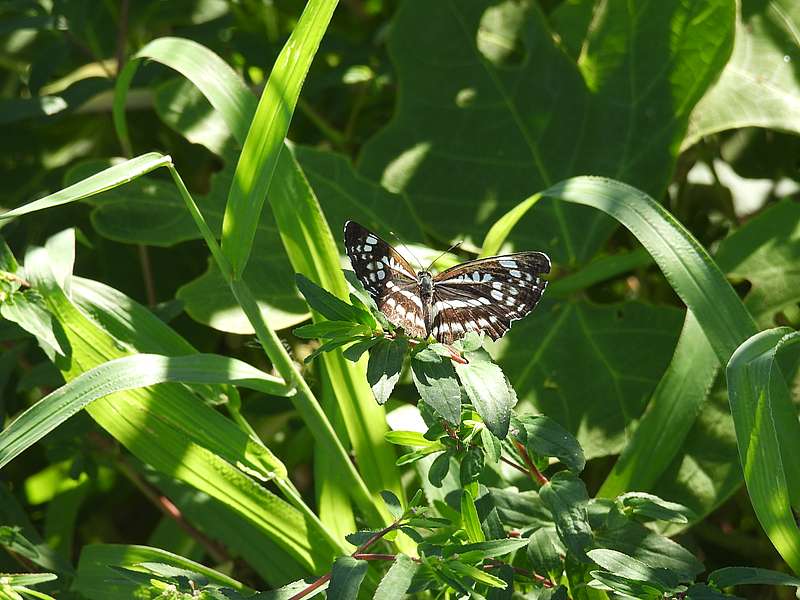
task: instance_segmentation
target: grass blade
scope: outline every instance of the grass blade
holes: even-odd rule
[[[222,228],[222,248],[232,265],[236,278],[243,273],[250,253],[257,223],[272,180],[303,82],[337,4],[337,0],[310,0],[277,59],[260,100],[247,135],[229,194]]]
[[[784,378],[777,363],[778,353],[800,343],[800,335],[788,328],[775,328],[756,334],[741,345],[728,362],[726,372],[731,407],[745,482],[757,516],[768,536],[786,562],[796,573],[800,573],[800,534],[792,509],[793,504],[797,507],[800,488],[800,467],[797,463],[797,454],[800,441],[800,425]]]

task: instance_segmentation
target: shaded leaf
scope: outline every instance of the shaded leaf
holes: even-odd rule
[[[461,393],[455,371],[451,361],[439,355],[432,348],[426,348],[412,356],[411,363],[412,376],[416,387],[423,401],[430,406],[441,416],[456,425],[460,422],[461,410]]]
[[[542,486],[539,492],[542,501],[551,512],[553,516],[559,536],[568,550],[581,560],[586,560],[586,549],[593,543],[593,535],[589,524],[587,507],[588,499],[588,494],[584,483],[568,471],[562,471],[555,474],[548,483]]]
[[[534,570],[542,574],[554,572],[560,572],[563,568],[563,555],[567,552],[555,529],[550,527],[540,527],[532,534],[528,540],[527,555],[533,566]]]
[[[727,567],[713,571],[708,575],[707,582],[721,588],[738,585],[782,585],[800,588],[800,579],[787,573],[783,573],[767,569],[748,567]]]
[[[395,559],[392,565],[382,579],[375,592],[372,600],[395,600],[404,597],[411,583],[413,577],[418,567],[417,563],[409,557],[403,554],[398,554]]]
[[[334,563],[331,573],[331,577],[327,595],[328,600],[356,600],[358,596],[358,592],[368,568],[368,561],[358,560],[351,557],[340,557]]]
[[[396,519],[400,519],[404,513],[403,507],[400,501],[395,494],[387,490],[382,490],[380,494],[388,510]]]
[[[470,401],[482,418],[488,429],[499,439],[503,439],[507,434],[510,422],[511,410],[517,401],[516,393],[509,383],[500,367],[494,363],[487,351],[481,348],[464,354],[469,364],[456,363],[455,369],[467,395]]]
[[[384,404],[389,398],[400,376],[405,356],[407,345],[406,339],[401,338],[390,340],[384,339],[371,349],[367,368],[367,379],[371,387],[376,400],[380,404]]]
[[[519,417],[521,440],[525,445],[529,452],[541,456],[558,458],[569,469],[576,473],[581,473],[586,463],[582,448],[575,438],[555,421],[544,415],[535,415]]]
[[[666,501],[654,495],[643,492],[629,492],[618,497],[618,500],[624,508],[628,509],[635,515],[643,517],[646,520],[656,520],[677,523],[689,523],[687,515],[691,515],[691,511],[686,507],[680,504]]]

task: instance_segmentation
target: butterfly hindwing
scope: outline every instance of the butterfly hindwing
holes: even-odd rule
[[[344,230],[345,249],[358,278],[375,301],[378,307],[392,324],[403,328],[407,335],[425,338],[427,335],[422,314],[422,303],[419,297],[416,273],[404,258],[386,242],[378,236],[354,221],[347,221]]]
[[[550,272],[550,261],[546,255],[538,252],[522,252],[466,262],[438,274],[434,279],[432,335],[440,342],[449,344],[461,338],[469,331],[484,332],[493,340],[497,340],[507,332],[513,322],[526,316],[537,304],[547,284],[539,275]]]

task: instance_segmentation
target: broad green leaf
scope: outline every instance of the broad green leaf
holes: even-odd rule
[[[368,568],[368,562],[363,560],[359,560],[349,557],[340,557],[334,562],[331,577],[330,584],[327,593],[327,598],[331,600],[356,600],[360,587]]]
[[[320,322],[299,327],[293,330],[293,334],[299,337],[307,339],[324,338],[353,337],[370,333],[364,326],[345,321],[322,321]]]
[[[691,515],[691,511],[686,507],[680,504],[667,501],[662,499],[657,496],[643,492],[628,492],[618,497],[617,501],[621,504],[623,508],[628,510],[633,514],[642,517],[646,520],[656,520],[677,523],[689,523],[687,515]]]
[[[741,345],[728,362],[726,372],[731,409],[745,482],[756,514],[762,526],[779,553],[796,573],[800,573],[800,532],[791,508],[800,504],[800,468],[795,460],[800,442],[800,426],[787,384],[777,362],[778,353],[800,342],[800,335],[787,328],[776,328],[756,334]]]
[[[411,370],[414,383],[423,401],[431,407],[441,416],[453,424],[459,423],[461,414],[461,391],[456,376],[456,372],[450,360],[441,356],[431,348],[426,348],[411,357]]]
[[[531,415],[518,418],[520,426],[520,438],[529,452],[547,457],[556,457],[568,468],[576,473],[581,473],[586,463],[582,448],[575,438],[555,421],[544,415]]]
[[[507,435],[510,422],[511,410],[517,403],[516,393],[503,372],[498,365],[494,363],[487,351],[481,348],[477,350],[465,353],[467,364],[456,363],[455,369],[467,395],[470,401],[482,418],[488,429],[499,439],[504,439]]]
[[[563,567],[563,561],[562,556],[567,552],[553,527],[541,527],[533,532],[528,541],[527,552],[528,557],[533,567],[534,571],[544,574],[561,571]]]
[[[539,492],[542,501],[552,514],[558,533],[566,548],[581,560],[586,560],[586,551],[593,541],[592,531],[589,524],[587,507],[588,495],[586,488],[582,481],[573,474],[567,471],[560,471],[554,475],[547,484],[543,485]]]
[[[437,442],[433,442],[425,438],[423,434],[415,431],[390,431],[385,436],[386,440],[393,444],[415,447],[423,447],[437,444]]]
[[[399,379],[405,357],[407,342],[402,337],[392,340],[386,339],[370,349],[367,371],[367,379],[372,389],[376,401],[382,405],[388,400]]]
[[[417,563],[409,557],[403,554],[398,554],[395,559],[392,565],[382,579],[373,597],[373,600],[394,600],[404,597],[410,586],[414,575],[418,567]]]
[[[678,583],[678,576],[671,571],[664,569],[655,569],[630,556],[614,550],[604,549],[595,549],[587,552],[588,556],[596,563],[603,568],[618,576],[652,585],[663,592],[673,589]]]
[[[694,584],[687,589],[685,597],[686,600],[720,600],[724,599],[737,598],[721,592],[704,584]]]
[[[142,388],[169,381],[191,383],[229,383],[257,390],[272,395],[287,395],[288,390],[281,380],[258,370],[236,359],[214,355],[195,354],[183,357],[171,357],[147,354],[135,354],[106,362],[82,374],[32,406],[0,433],[0,469],[62,423],[94,401],[121,391]],[[286,470],[277,458],[272,457],[272,476],[286,477]],[[261,468],[268,466],[270,453],[264,447],[262,457],[267,459]]]
[[[404,93],[391,123],[363,148],[360,165],[363,172],[395,192],[406,192],[421,220],[440,238],[479,241],[489,224],[530,194],[572,175],[591,173],[619,178],[659,196],[668,182],[691,109],[724,66],[733,43],[734,5],[726,0],[689,5],[676,0],[611,4],[594,23],[577,64],[559,47],[536,3],[496,2],[419,2],[403,3],[394,19],[389,49]],[[614,226],[602,216],[544,199],[512,238],[517,249],[544,249],[560,264],[587,260],[605,240]],[[652,64],[665,65],[655,74]],[[437,56],[435,61],[420,60],[426,56]]]
[[[581,300],[554,301],[546,296],[548,292],[533,313],[511,328],[498,352],[498,361],[512,383],[524,406],[529,402],[578,438],[588,459],[622,450],[632,423],[643,414],[648,397],[668,363],[675,344],[681,313],[672,307],[647,305],[638,301],[601,305]],[[631,352],[644,344],[650,350],[646,353]]]
[[[798,133],[800,118],[800,88],[797,77],[797,63],[800,59],[800,44],[797,33],[800,23],[800,7],[791,0],[742,0],[737,20],[733,53],[719,78],[693,110],[683,148],[687,148],[705,136],[728,129],[756,126]]]
[[[155,562],[202,575],[210,581],[238,591],[251,592],[253,591],[234,579],[201,564],[163,550],[144,546],[105,544],[89,544],[82,549],[74,588],[83,595],[92,600],[119,600],[137,597],[142,590],[137,584],[111,569],[110,566],[134,567],[142,563]]]
[[[506,564],[501,564],[491,571],[493,574],[503,581],[506,585],[505,589],[491,587],[488,591],[486,598],[488,600],[512,600],[514,593],[514,582],[515,572],[513,566]]]
[[[590,504],[589,517],[597,547],[615,550],[631,556],[652,567],[667,569],[676,572],[682,581],[691,581],[700,573],[704,571],[704,567],[691,552],[676,542],[653,531],[641,523],[628,518],[612,518],[611,513],[614,509],[614,503],[607,500],[595,500]]]
[[[50,581],[53,581],[57,579],[57,575],[52,573],[23,573],[6,574],[4,573],[0,578],[0,579],[4,580],[3,583],[7,583],[13,586],[23,586],[34,585]]]
[[[464,489],[461,495],[461,512],[462,526],[467,534],[469,540],[474,543],[485,541],[485,535],[481,527],[481,525],[473,497],[468,490]]]
[[[731,586],[740,585],[782,585],[800,587],[800,579],[794,576],[784,573],[761,568],[745,567],[726,567],[714,571],[708,575],[707,582],[721,589]]]
[[[627,578],[618,574],[605,571],[591,571],[591,575],[594,579],[587,584],[593,588],[615,592],[614,597],[626,600],[660,600],[665,597],[660,588],[641,581]]]

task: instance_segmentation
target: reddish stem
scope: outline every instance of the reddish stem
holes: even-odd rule
[[[513,442],[523,460],[527,466],[532,477],[542,486],[550,482],[536,467],[522,443],[515,439]]]
[[[308,595],[326,583],[331,579],[331,573],[327,573],[329,574],[324,575],[308,586],[308,587],[291,597],[290,600],[299,600],[304,597]]]

